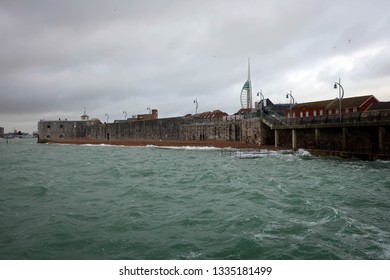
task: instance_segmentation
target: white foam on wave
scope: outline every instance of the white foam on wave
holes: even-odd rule
[[[219,150],[221,149],[216,147],[202,146],[164,146],[150,145],[145,146],[147,147],[160,149],[164,149],[181,150]]]
[[[376,162],[387,164],[390,164],[390,160],[386,161],[386,160],[377,159],[379,160],[376,160]]]
[[[261,158],[272,157],[285,158],[292,159],[297,157],[304,157],[304,158],[313,156],[307,151],[302,149],[297,150],[299,151],[287,150],[267,150],[264,149],[260,150],[237,150],[233,153],[230,154],[234,157],[236,157],[242,159],[252,159]]]
[[[119,145],[103,144],[81,144],[80,146],[96,147],[126,147],[123,145]]]
[[[303,149],[299,149],[297,152],[298,155],[301,156],[311,156],[311,153]]]

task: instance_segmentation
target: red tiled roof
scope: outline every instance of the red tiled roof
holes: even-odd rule
[[[249,113],[253,111],[253,109],[249,108],[241,108],[238,112],[233,115],[241,115]]]
[[[311,102],[295,104],[292,108],[294,110],[300,110],[308,108],[316,109],[314,108],[334,109],[338,109],[339,107],[339,100],[340,99],[336,98],[332,100],[327,100]],[[358,108],[360,107],[371,98],[373,97],[377,102],[378,100],[372,95],[368,95],[366,96],[361,96],[355,97],[343,98],[341,104],[343,108],[351,108],[355,107]]]
[[[370,95],[366,96],[362,96],[346,98],[343,98],[341,102],[342,108],[351,108],[355,107],[358,108],[360,107],[367,101],[372,97],[374,97],[376,101],[378,101],[373,95]],[[335,99],[338,101],[331,104],[326,108],[328,109],[338,109],[339,107],[338,99]]]
[[[197,117],[206,118],[208,117],[221,118],[229,115],[225,112],[223,112],[219,110],[215,110],[211,112],[211,111],[204,112],[193,115],[193,117]]]
[[[308,108],[325,108],[335,102],[338,99],[334,99],[332,100],[316,101],[312,102],[293,104],[295,105],[291,108],[294,110],[298,110]]]
[[[377,102],[379,103],[375,103],[370,106],[367,110],[368,111],[390,110],[390,102]]]

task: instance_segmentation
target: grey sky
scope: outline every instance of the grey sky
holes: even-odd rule
[[[33,1],[1,0],[0,5],[0,124],[7,132],[14,129],[30,132],[36,130],[38,119],[79,119],[85,105],[88,115],[105,121],[105,113],[110,114],[110,121],[124,118],[123,110],[129,115],[145,113],[148,106],[158,109],[160,117],[178,116],[196,112],[193,100],[197,98],[200,112],[219,109],[233,115],[240,107],[240,91],[247,77],[247,59],[251,60],[251,76],[254,89],[253,99],[257,100],[256,92],[262,89],[264,96],[275,102],[287,103],[286,93],[291,89],[297,102],[336,98],[338,94],[332,84],[340,78],[347,97],[372,94],[382,101],[390,101],[390,5],[388,0],[354,1],[317,0],[187,1],[151,1],[146,0],[134,1],[89,1],[71,0],[63,1],[37,0]]]

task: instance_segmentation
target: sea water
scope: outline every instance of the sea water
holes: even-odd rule
[[[8,141],[0,139],[0,259],[243,259],[390,259],[390,162],[351,160],[312,156],[306,152],[279,151],[239,152],[221,153],[221,149],[207,148],[174,148],[79,145],[37,144],[35,139],[13,139]]]

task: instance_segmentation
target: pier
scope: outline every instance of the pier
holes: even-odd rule
[[[366,112],[361,113],[359,112],[343,114],[341,116],[329,115],[312,117],[292,118],[283,118],[272,116],[262,116],[261,120],[274,134],[274,143],[275,147],[282,146],[288,146],[295,150],[300,148],[308,150],[314,154],[321,155],[339,156],[345,158],[358,158],[370,160],[382,159],[383,160],[390,160],[390,110]]]
[[[359,158],[369,160],[390,160],[390,109],[381,111],[359,112],[342,114],[341,119],[336,115],[329,115],[295,118],[283,117],[276,114],[259,112],[242,116],[238,116],[218,118],[191,118],[181,117],[161,119],[128,121],[109,123],[102,123],[98,120],[84,120],[78,121],[58,120],[54,121],[42,120],[38,123],[38,142],[45,143],[98,143],[132,145],[137,142],[146,143],[150,142],[165,145],[179,141],[181,145],[198,143],[197,145],[221,147],[233,147],[261,149],[264,147],[276,149],[289,149],[293,150],[304,149],[315,155],[339,156],[345,158]]]

